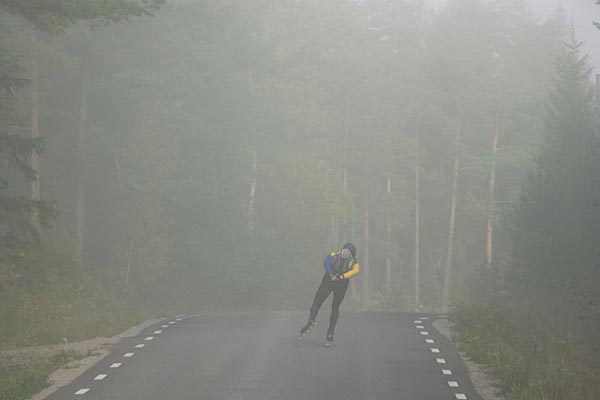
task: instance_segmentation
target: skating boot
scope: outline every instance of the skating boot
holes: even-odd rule
[[[302,328],[300,334],[299,339],[301,339],[305,336],[313,329],[316,324],[317,323],[313,320],[309,319],[307,323]]]
[[[330,328],[327,332],[326,342],[325,346],[328,347],[332,346],[333,342],[333,330],[330,330]]]

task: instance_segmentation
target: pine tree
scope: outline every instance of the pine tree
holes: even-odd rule
[[[33,223],[32,215],[38,215],[42,223],[46,222],[52,213],[52,208],[47,204],[11,194],[8,176],[10,170],[20,172],[28,182],[37,179],[36,172],[29,166],[29,158],[34,154],[39,154],[42,150],[43,141],[24,137],[20,133],[22,126],[16,109],[15,98],[20,90],[27,86],[28,82],[18,60],[9,53],[0,49],[0,113],[0,167],[3,173],[0,182],[0,258],[20,253],[26,248],[39,239],[37,227]]]
[[[512,234],[514,243],[513,260],[510,283],[513,293],[529,299],[533,303],[554,304],[553,311],[556,315],[573,316],[579,308],[573,307],[584,294],[586,283],[593,275],[593,267],[598,255],[597,242],[600,231],[597,214],[599,197],[598,178],[598,139],[595,134],[595,105],[590,75],[591,70],[585,58],[579,55],[580,44],[572,33],[570,41],[564,45],[563,53],[557,58],[557,76],[544,123],[544,143],[535,169],[526,181],[515,213]]]

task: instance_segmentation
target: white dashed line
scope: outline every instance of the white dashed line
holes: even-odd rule
[[[81,395],[85,394],[91,390],[88,388],[83,388],[75,392],[75,395]]]
[[[425,342],[429,344],[433,344],[434,342],[434,340],[432,339],[426,339]]]
[[[423,320],[427,320],[430,318],[426,317],[421,317],[419,319]]]
[[[170,321],[170,322],[168,323],[172,325],[176,323],[176,321]]]
[[[464,394],[460,393],[456,394],[455,393],[455,398],[458,400],[466,400],[467,398],[468,397]]]
[[[154,337],[150,336],[149,336],[145,338],[145,341],[150,341],[154,339]]]
[[[180,321],[183,319],[181,318],[177,318],[176,321]]]
[[[123,364],[119,363],[112,363],[114,364],[110,365],[110,368],[118,368]]]
[[[451,370],[443,369],[442,368],[442,373],[445,375],[452,375],[452,371]]]
[[[414,323],[416,324],[420,324],[423,322],[420,320],[415,320]]]
[[[422,325],[417,325],[416,328],[419,329],[423,329],[426,328]]]
[[[437,363],[442,364],[446,364],[446,360],[443,358],[437,358],[436,361]]]
[[[448,384],[450,387],[459,387],[459,386],[458,382],[454,381],[449,381]]]
[[[136,348],[142,348],[146,345],[144,344],[139,344],[134,347]]]
[[[152,333],[154,334],[160,334],[163,332],[161,330],[157,330]]]
[[[167,328],[170,326],[168,325],[161,325],[161,328],[165,329],[163,328]]]
[[[107,374],[100,374],[98,375],[93,379],[97,381],[104,380],[107,376]]]
[[[125,358],[130,358],[135,354],[132,352],[128,353],[126,353],[122,356]]]
[[[440,350],[437,348],[432,348],[430,349],[432,353],[440,353]]]
[[[430,334],[426,331],[420,331],[421,336],[422,335],[426,335],[425,336]]]

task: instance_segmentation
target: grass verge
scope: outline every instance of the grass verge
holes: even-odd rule
[[[579,341],[573,341],[555,336],[538,324],[528,323],[526,318],[519,318],[505,308],[488,305],[459,306],[453,318],[455,340],[459,343],[459,347],[474,361],[485,366],[488,374],[507,400],[581,400],[600,399],[600,370],[594,361],[593,352],[589,344]]]
[[[94,354],[86,354],[70,352],[63,352],[48,358],[30,358],[18,360],[10,359],[6,359],[0,360],[0,400],[21,400],[29,398],[43,389],[49,386],[48,378],[55,370],[69,366],[72,361],[79,360]]]

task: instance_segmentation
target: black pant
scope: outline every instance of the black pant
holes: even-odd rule
[[[332,281],[326,273],[315,295],[310,311],[310,319],[314,321],[315,320],[320,307],[327,297],[333,292],[332,311],[331,310],[329,330],[333,332],[339,316],[339,309],[342,301],[346,293],[349,284],[349,280],[345,279],[340,281]]]

